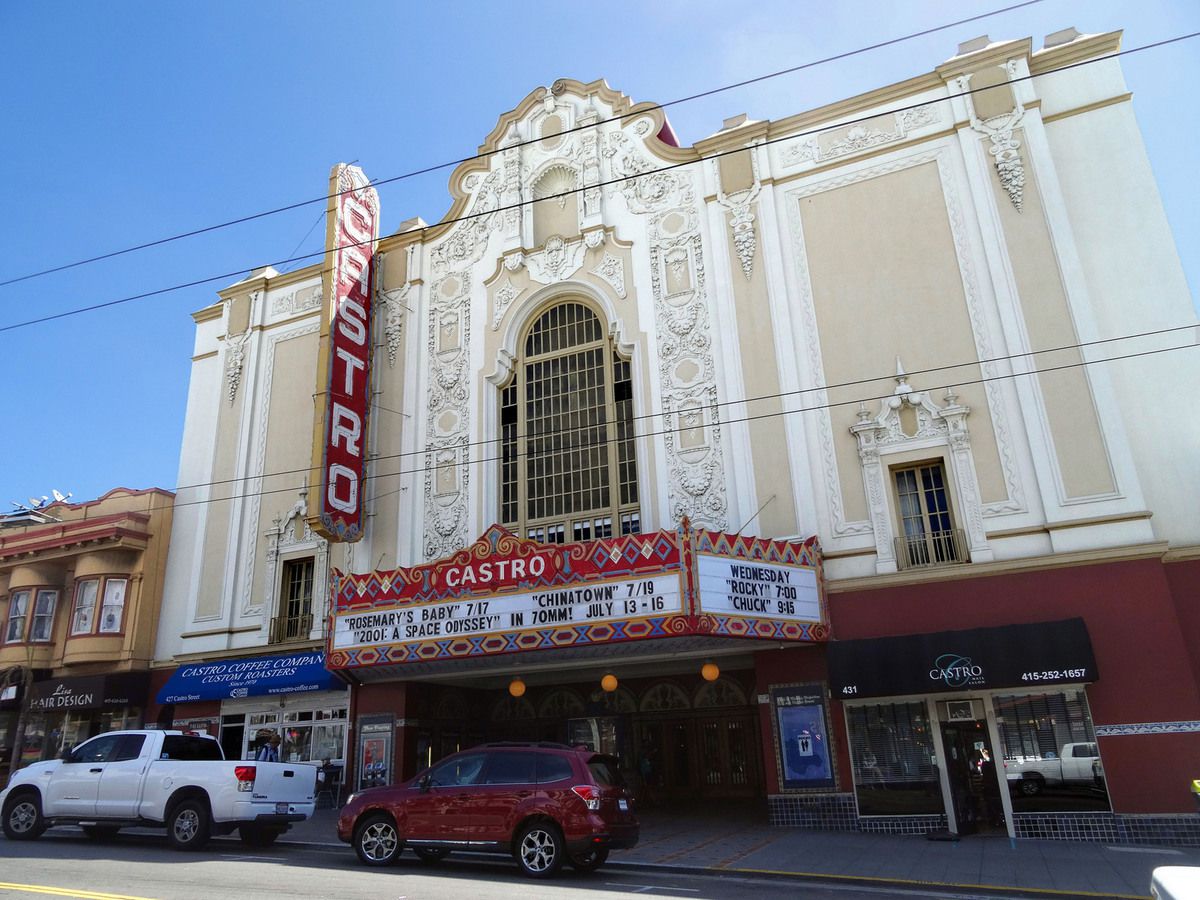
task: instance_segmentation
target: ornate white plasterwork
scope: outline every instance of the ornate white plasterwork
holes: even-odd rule
[[[403,336],[404,313],[409,310],[407,301],[413,285],[409,281],[399,288],[390,290],[379,290],[378,297],[382,310],[384,340],[390,368],[394,368],[397,355]]]
[[[936,104],[927,104],[893,113],[894,126],[892,130],[873,128],[867,123],[853,125],[848,128],[846,136],[822,149],[817,135],[809,136],[784,147],[781,155],[784,165],[813,164],[860,152],[903,140],[914,130],[932,125],[939,121],[940,113]]]
[[[871,520],[850,521],[846,519],[836,458],[831,415],[827,407],[828,398],[800,208],[800,201],[805,197],[931,162],[936,164],[947,212],[966,304],[981,370],[1007,494],[1005,499],[982,505],[983,516],[1023,512],[1026,508],[1013,450],[1001,386],[995,376],[1004,374],[998,365],[989,361],[992,357],[990,330],[984,318],[977,279],[958,192],[948,172],[944,147],[891,160],[882,164],[839,175],[789,191],[786,206],[792,245],[792,257],[799,294],[797,300],[806,349],[809,382],[819,393],[811,400],[817,408],[812,413],[818,420],[817,432],[821,450],[820,460],[833,534],[839,537],[850,537],[872,532]]]
[[[263,352],[262,374],[258,395],[260,408],[255,412],[258,428],[254,451],[253,476],[246,479],[238,492],[248,497],[248,513],[246,521],[255,524],[253,529],[243,529],[243,545],[238,556],[240,560],[244,560],[240,593],[242,614],[249,615],[261,612],[262,606],[261,599],[256,603],[253,594],[253,580],[257,541],[257,527],[261,508],[267,449],[267,440],[276,348],[280,342],[319,332],[319,326],[315,321],[300,327],[277,333],[268,333]]]
[[[971,74],[964,74],[955,81],[967,104],[972,128],[989,139],[988,153],[995,159],[995,166],[999,179],[1015,209],[1020,213],[1023,209],[1023,191],[1025,184],[1025,176],[1019,141],[1014,137],[1014,131],[1020,127],[1026,111],[1014,92],[1015,108],[1011,111],[981,121],[976,115],[973,97],[969,92]],[[1009,60],[1003,67],[1011,79],[1015,74],[1015,60]]]
[[[525,262],[531,279],[543,285],[553,284],[565,280],[573,275],[584,263],[585,247],[583,239],[568,242],[562,236],[554,235],[547,239],[543,248],[539,252],[526,255]]]
[[[492,329],[497,331],[505,313],[515,299],[520,296],[521,291],[517,288],[507,279],[493,292],[493,310]]]
[[[619,130],[608,133],[604,154],[610,161],[613,178],[627,178],[616,185],[632,213],[649,216],[647,228],[656,329],[668,481],[669,514],[676,523],[686,516],[698,526],[720,530],[727,527],[728,501],[701,233],[699,223],[701,215],[691,174],[683,170],[665,171],[630,179],[625,176],[651,172],[654,167],[628,135]]]
[[[314,560],[311,611],[313,618],[313,637],[323,631],[327,611],[329,542],[312,532],[307,521],[307,486],[299,491],[299,500],[291,507],[274,518],[271,527],[264,533],[267,541],[266,558],[265,590],[272,615],[283,615],[279,605],[280,581],[279,563],[282,555],[297,556],[307,551],[312,553]],[[264,631],[270,627],[270,616],[264,616],[263,624]]]
[[[323,289],[321,285],[314,285],[286,294],[274,297],[271,302],[271,315],[286,315],[304,312],[320,307],[323,295]]]
[[[614,255],[606,250],[598,265],[589,272],[607,282],[619,298],[624,299],[627,295],[625,280],[624,262],[621,257]]]
[[[761,190],[757,153],[752,147],[749,151],[753,176],[753,182],[750,188],[727,195],[722,190],[719,165],[716,159],[712,161],[714,176],[717,186],[717,203],[729,212],[732,237],[742,270],[747,280],[752,277],[753,263],[756,250],[756,236],[754,228],[754,215],[752,208]]]
[[[470,301],[471,294],[469,270],[463,269],[449,274],[431,286],[426,352],[429,369],[428,383],[424,494],[425,522],[423,546],[426,560],[442,558],[466,546],[467,502],[470,472],[469,441],[469,367],[471,328]]]
[[[972,559],[978,563],[991,558],[982,519],[982,507],[966,419],[971,409],[958,403],[951,387],[946,390],[945,405],[939,407],[925,391],[915,390],[909,383],[901,364],[897,359],[897,386],[892,396],[881,400],[878,412],[873,415],[862,403],[858,414],[859,422],[850,428],[857,440],[870,516],[876,547],[877,570],[894,572],[896,564],[893,542],[895,531],[887,506],[887,477],[881,455],[912,448],[942,445],[948,447],[950,475],[956,487],[960,518],[963,524]],[[912,434],[905,433],[901,411],[906,408],[914,412],[915,427]]]
[[[251,333],[249,329],[239,335],[229,335],[225,337],[226,348],[225,371],[227,382],[227,390],[228,402],[232,406],[235,401],[240,384],[245,360],[245,349]]]

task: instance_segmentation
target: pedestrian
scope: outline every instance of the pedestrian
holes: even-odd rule
[[[256,761],[271,762],[280,762],[279,747],[281,740],[279,734],[273,734],[267,743],[260,748],[256,757]]]

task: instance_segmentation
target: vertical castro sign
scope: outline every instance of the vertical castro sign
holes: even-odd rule
[[[320,489],[309,493],[309,525],[330,541],[357,541],[363,536],[367,446],[367,426],[370,395],[371,329],[374,256],[378,236],[379,199],[362,169],[339,163],[331,172],[323,282],[324,310],[322,318],[316,389],[318,413],[315,417],[312,461],[314,482]]]

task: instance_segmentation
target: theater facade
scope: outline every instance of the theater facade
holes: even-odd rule
[[[646,804],[750,804],[767,826],[1197,843],[1200,826],[1188,788],[1200,745],[1200,614],[1188,600],[1200,585],[1200,468],[1182,461],[1200,442],[1200,423],[1177,399],[1180,385],[1200,383],[1193,308],[1116,58],[1121,35],[1062,31],[1042,41],[976,39],[911,79],[772,122],[734,115],[709,137],[684,144],[658,105],[635,101],[604,83],[561,79],[531,92],[500,118],[449,180],[450,210],[434,224],[385,207],[361,170],[340,164],[331,171],[325,259],[293,273],[258,268],[198,313],[176,512],[152,683],[159,722],[199,722],[245,754],[271,729],[285,731],[293,759],[335,759],[354,789],[406,778],[449,752],[491,739],[582,743],[613,754]],[[333,680],[312,679],[298,662],[315,654]]]

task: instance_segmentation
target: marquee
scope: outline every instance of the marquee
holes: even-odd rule
[[[802,541],[775,541],[688,528],[686,522],[680,529],[563,545],[548,545],[522,539],[495,524],[471,546],[443,560],[414,567],[356,575],[333,571],[331,580],[332,612],[328,632],[328,666],[334,670],[554,649],[583,645],[700,635],[791,642],[822,641],[828,638],[828,623],[821,587],[819,552],[815,537]]]

